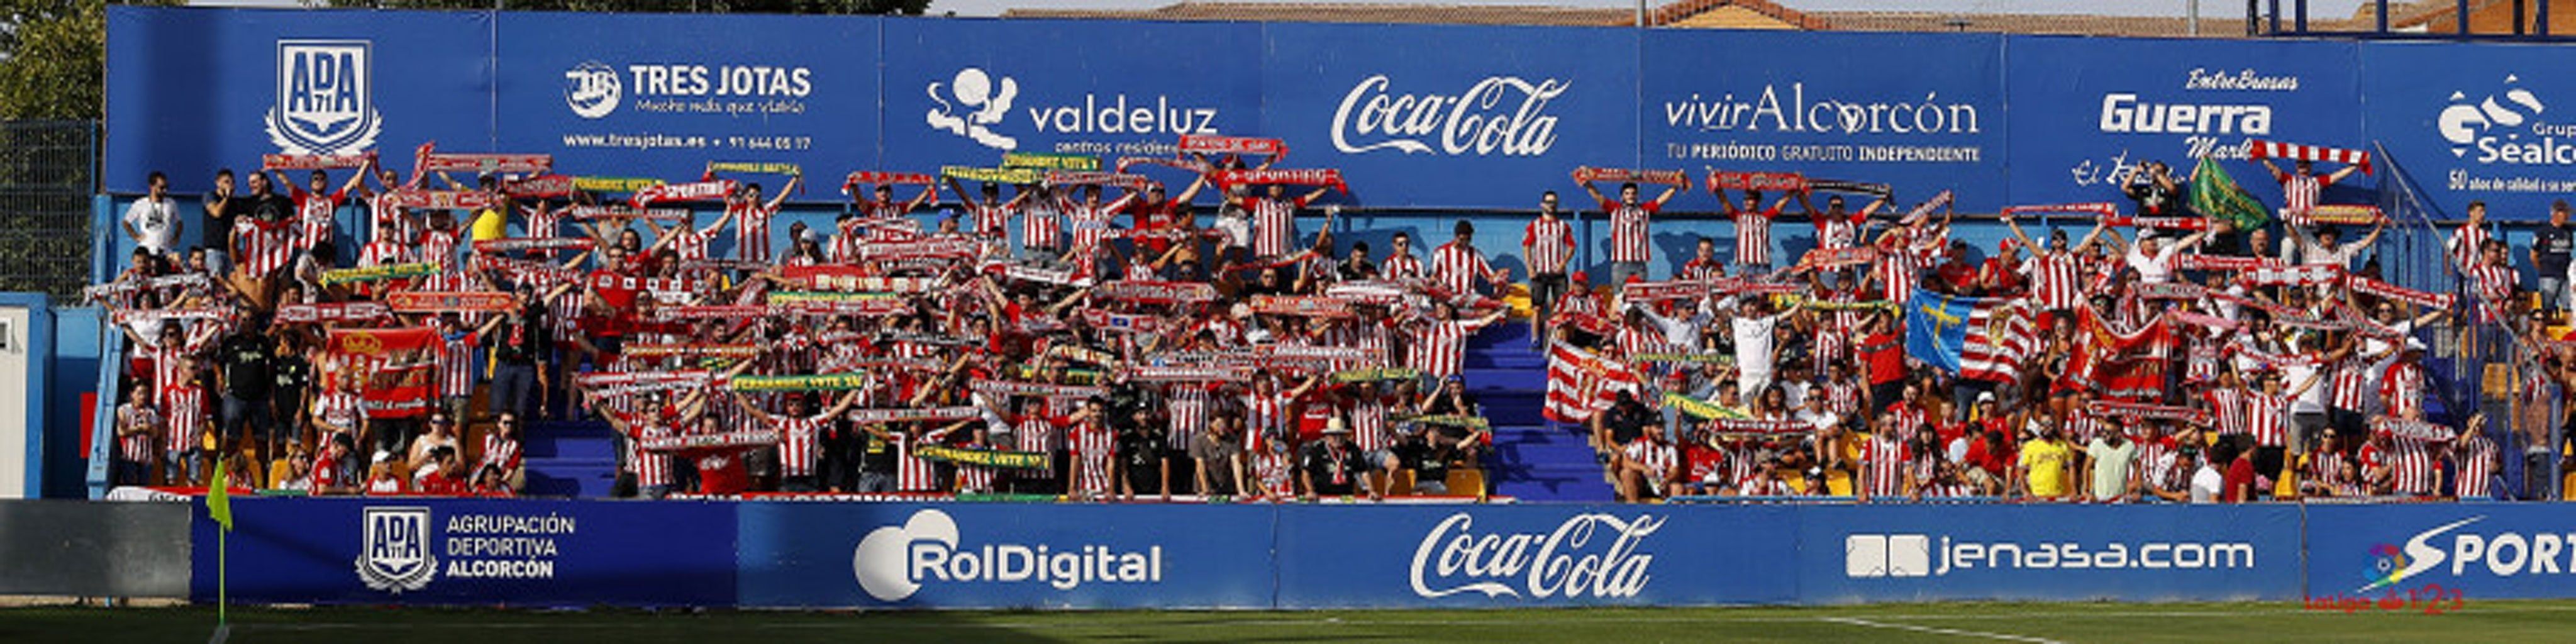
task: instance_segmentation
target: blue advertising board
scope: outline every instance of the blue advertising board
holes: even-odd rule
[[[1276,558],[1279,608],[1387,607],[1500,608],[1602,605],[1688,605],[1795,602],[1795,508],[1769,506],[1710,507],[1620,505],[1281,507]]]
[[[553,152],[559,166],[572,173],[691,180],[703,172],[708,161],[799,163],[823,189],[839,186],[839,174],[876,163],[879,105],[878,21],[770,15],[726,16],[721,29],[712,29],[706,16],[639,14],[604,19],[596,14],[501,13],[498,28],[495,136],[501,151]],[[751,177],[776,189],[782,178]]]
[[[745,606],[903,608],[1146,608],[1266,607],[1272,603],[1272,508],[1259,506],[1112,506],[1032,504],[870,504],[755,502],[740,504],[740,602]]]
[[[2177,506],[2167,505],[2034,505],[1955,507],[1914,505],[1810,506],[1800,510],[1798,596],[1802,602],[1831,603],[1954,600],[2016,600],[2233,601],[2290,599],[2297,597],[2300,541],[2299,507],[2287,505]]]
[[[486,151],[492,144],[493,14],[485,12],[401,12],[273,10],[195,11],[114,6],[109,11],[107,102],[103,182],[110,190],[141,192],[150,171],[168,171],[173,192],[192,193],[211,189],[215,169],[256,170],[264,153],[348,154],[373,150],[407,152],[427,140],[457,151]]]
[[[2564,598],[2576,594],[2576,509],[2564,504],[2457,503],[2443,504],[2358,506],[2313,506],[2308,509],[2306,586],[2309,597],[2377,599],[2411,593],[2464,596],[2469,601],[2494,598]]]
[[[1570,170],[1578,166],[1629,167],[1637,163],[1637,29],[1274,23],[1262,27],[1261,135],[1283,139],[1292,151],[1284,166],[1338,168],[1346,174],[1356,202],[1376,206],[1434,208],[1532,208],[1542,190],[1571,190]]]
[[[229,538],[229,595],[235,601],[289,603],[588,605],[728,605],[735,601],[735,524],[732,504],[383,498],[279,499],[237,498],[231,505],[236,528]],[[199,503],[193,525],[192,599],[211,602],[217,595],[217,528]]]
[[[1697,182],[1708,168],[1738,171],[1801,172],[1814,177],[1890,184],[1899,199],[1898,210],[1945,190],[1955,190],[1961,211],[1991,212],[2006,204],[1999,180],[2005,174],[2006,114],[2002,36],[1987,34],[1875,34],[1783,32],[1745,32],[1714,39],[1692,30],[1657,30],[1645,36],[1643,60],[1644,165],[1688,168]],[[1719,210],[1706,194],[1668,207]],[[1855,210],[1869,198],[1849,200]]]
[[[2576,192],[2576,118],[2568,117],[2565,106],[2576,105],[2576,93],[2565,90],[2576,80],[2565,46],[2419,43],[2372,43],[2361,46],[2363,114],[2369,136],[2397,158],[2446,219],[2464,218],[2470,201],[2486,201],[2493,220],[2544,221],[2552,202]]]
[[[1260,24],[1009,20],[889,20],[885,22],[883,86],[884,170],[929,171],[945,165],[993,167],[1009,152],[1087,155],[1110,164],[1122,157],[1174,158],[1181,135],[1256,135],[1261,121],[1259,60]],[[1187,184],[1184,174],[1142,166],[1135,170],[1171,183],[1175,194]],[[1215,192],[1207,190],[1198,202],[1216,204]]]
[[[2167,40],[2017,36],[2006,41],[2007,92],[2011,107],[2009,204],[2123,201],[2118,182],[2126,169],[2149,160],[2169,164],[2177,180],[2189,174],[2200,156],[2216,157],[2240,185],[2269,207],[2281,206],[2280,188],[2260,165],[2249,161],[2249,140],[2270,140],[2335,147],[2362,147],[2357,47],[2349,42],[2299,41]],[[2368,183],[2357,175],[2325,193],[2326,202],[2369,202]]]

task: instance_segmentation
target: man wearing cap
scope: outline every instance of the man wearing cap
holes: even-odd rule
[[[1351,431],[1341,418],[1335,417],[1329,420],[1323,434],[1323,440],[1307,447],[1299,469],[1304,482],[1304,486],[1310,496],[1350,496],[1363,487],[1367,487],[1369,499],[1375,500],[1380,497],[1375,486],[1362,486],[1359,479],[1372,469],[1351,441]]]

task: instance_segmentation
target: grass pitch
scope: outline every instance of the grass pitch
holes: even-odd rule
[[[456,610],[337,607],[301,609],[235,608],[226,643],[390,643],[487,644],[587,642],[705,644],[716,642],[1190,642],[1957,642],[2540,642],[2576,640],[2576,601],[2473,601],[2455,611],[2431,614],[2419,608],[2391,611],[2316,611],[2291,603],[2189,604],[1940,604],[1799,608],[1784,607],[1431,611],[1203,612],[949,612],[885,613],[595,610],[585,611]],[[206,642],[216,634],[212,608],[118,609],[51,607],[0,610],[0,642]]]

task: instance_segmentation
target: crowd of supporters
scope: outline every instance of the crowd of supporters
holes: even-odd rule
[[[2134,205],[2033,208],[2076,215],[2034,240],[2009,208],[2002,219],[2011,234],[1980,262],[1941,216],[1879,217],[1883,199],[1853,211],[1836,195],[1822,212],[1806,207],[1820,250],[1798,265],[1772,270],[1764,243],[1791,197],[1726,199],[1739,246],[1733,278],[1704,238],[1682,274],[1721,284],[1704,296],[1655,284],[1635,285],[1608,320],[1565,319],[1582,377],[1634,383],[1597,389],[1601,402],[1587,419],[1608,477],[1625,501],[1696,495],[1759,497],[1840,496],[1871,500],[1970,498],[2106,502],[2229,502],[2297,498],[2504,498],[2501,445],[2527,447],[2533,473],[2549,471],[2552,399],[2572,377],[2565,347],[2545,331],[2566,300],[2570,229],[2565,202],[2558,203],[2528,254],[2542,277],[2536,305],[2480,203],[2446,236],[2447,276],[2465,285],[2458,293],[2407,290],[2382,281],[2374,247],[2387,224],[2373,209],[2320,205],[2321,188],[2351,175],[2349,167],[2321,175],[2304,159],[2287,171],[2261,161],[2289,198],[2280,221],[2253,226],[2184,209],[2190,182],[2152,161],[2123,173],[2119,183]],[[2513,437],[2465,395],[2435,419],[2425,338],[2517,345],[2512,384],[2487,385],[2530,433]],[[1602,204],[1612,215],[1657,207],[1631,198]],[[1579,275],[1571,310],[1614,310],[1587,298]],[[1948,366],[1937,365],[1944,331],[1961,335]]]
[[[1092,499],[1180,494],[1269,498],[1486,492],[1480,469],[1492,440],[1482,410],[1461,379],[1466,339],[1527,302],[1534,343],[1588,367],[1550,386],[1583,391],[1561,414],[1588,432],[1623,500],[1695,494],[2209,501],[2299,496],[2484,498],[2498,494],[2499,444],[2519,444],[2467,409],[2428,423],[2425,344],[2433,329],[2494,330],[2535,347],[2526,393],[2570,375],[2521,299],[2511,260],[2475,205],[2450,242],[2467,293],[2421,293],[2377,283],[2371,248],[2381,235],[2307,220],[2320,189],[2349,172],[2279,171],[2288,221],[2249,229],[2180,210],[2184,182],[2152,163],[2125,177],[2135,213],[2073,219],[2035,240],[2009,212],[2010,238],[1980,262],[1931,208],[1898,216],[1885,193],[1817,183],[1770,194],[1712,189],[1735,230],[1730,258],[1704,237],[1688,260],[1654,256],[1649,229],[1688,179],[1649,197],[1637,184],[1576,183],[1607,220],[1605,283],[1572,268],[1583,244],[1553,190],[1520,236],[1524,276],[1497,269],[1464,221],[1422,257],[1403,233],[1383,252],[1334,241],[1329,183],[1246,172],[1234,156],[1167,160],[1193,176],[1178,194],[1132,175],[1035,184],[860,172],[835,226],[770,231],[801,175],[777,188],[719,178],[647,191],[716,214],[607,200],[599,191],[519,192],[515,178],[486,173],[465,184],[416,168],[410,181],[374,161],[339,171],[221,173],[187,214],[158,174],[123,219],[137,249],[117,280],[93,289],[127,337],[131,366],[117,396],[117,484],[202,486],[211,467],[234,467],[232,481],[319,493],[511,495],[525,483],[520,433],[535,420],[599,419],[619,431],[620,495],[767,491],[1025,493]],[[2549,308],[2565,302],[2569,226],[2563,204],[2533,249]],[[1811,220],[1819,252],[1792,257],[1771,240],[1776,219]],[[1944,366],[1907,337],[1966,328],[1963,353]],[[392,329],[428,334],[421,351],[379,350]],[[1977,302],[1967,320],[1914,302]],[[1646,279],[1657,260],[1677,266],[1667,282]],[[357,211],[358,234],[341,235],[342,209]],[[1193,205],[1204,191],[1221,203],[1210,216]],[[175,245],[191,222],[207,243]]]
[[[1479,470],[1490,434],[1460,376],[1467,336],[1503,317],[1502,276],[1460,241],[1418,258],[1403,235],[1384,256],[1356,242],[1343,255],[1309,203],[1337,188],[1338,180],[1229,184],[1212,221],[1189,205],[1216,177],[1270,177],[1236,157],[1168,159],[1194,176],[1179,193],[1124,173],[1091,183],[984,183],[924,175],[856,173],[837,225],[770,230],[803,177],[784,174],[777,192],[726,177],[645,189],[614,204],[595,191],[525,195],[526,177],[483,175],[462,186],[441,172],[416,172],[409,183],[388,167],[283,172],[223,173],[187,217],[158,174],[124,219],[138,247],[123,275],[92,290],[128,335],[131,366],[119,396],[115,482],[126,485],[204,485],[209,467],[234,466],[233,481],[320,494],[511,494],[525,483],[521,434],[532,421],[597,418],[619,431],[619,495],[758,492],[1019,493],[1097,498],[1185,494],[1264,498],[1485,492]],[[344,207],[362,212],[364,246],[343,266],[334,222]],[[192,249],[172,244],[191,223],[211,242]],[[423,351],[403,352],[396,331],[427,335]],[[652,206],[698,201],[708,213]]]

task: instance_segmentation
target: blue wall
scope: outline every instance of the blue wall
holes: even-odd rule
[[[2576,186],[2576,120],[2565,117],[2563,45],[2275,40],[2254,41],[1476,26],[1185,23],[841,17],[578,15],[545,13],[213,10],[117,6],[110,8],[106,185],[136,192],[150,169],[170,169],[180,192],[202,191],[215,167],[245,167],[278,150],[381,151],[403,170],[413,147],[432,140],[448,151],[553,152],[570,172],[688,179],[711,160],[798,162],[821,178],[856,169],[927,170],[942,165],[992,165],[1001,151],[1076,152],[1114,157],[1168,155],[1179,133],[1280,137],[1292,148],[1286,166],[1344,168],[1355,193],[1335,200],[1383,208],[1526,208],[1539,189],[1571,189],[1566,171],[1579,165],[1786,170],[1892,184],[1908,203],[1954,188],[1964,211],[2112,197],[2103,184],[2124,163],[2216,156],[2267,202],[2278,192],[2244,156],[2249,138],[2368,149],[2379,141],[2421,178],[2438,208],[2456,217],[2472,199],[2491,202],[2499,218],[2541,219],[2550,200]],[[1704,191],[1676,202],[1679,211],[1718,208]],[[703,39],[712,30],[760,37]]]
[[[1979,600],[2257,601],[2401,594],[2435,583],[2474,598],[2576,598],[2576,551],[2566,530],[2576,511],[2562,504],[2127,506],[2025,505],[1772,506],[1752,505],[1136,505],[909,503],[510,501],[455,499],[243,499],[234,504],[232,596],[254,602],[912,608],[1491,608],[1608,605],[1814,604]],[[200,509],[194,532],[197,599],[212,598],[213,528]]]

